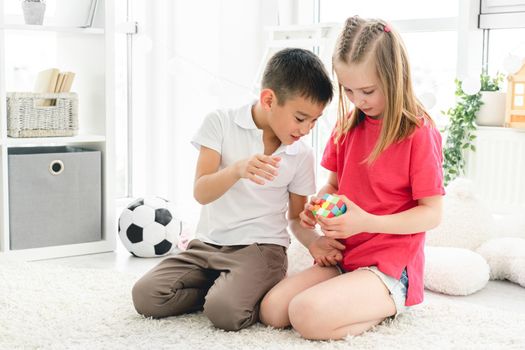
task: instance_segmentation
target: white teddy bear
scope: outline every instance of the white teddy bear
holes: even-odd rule
[[[466,295],[471,294],[483,288],[487,283],[489,279],[507,279],[525,287],[525,239],[516,237],[499,238],[510,234],[508,224],[501,223],[497,225],[490,211],[476,198],[471,181],[463,178],[458,178],[449,184],[444,199],[442,223],[435,229],[428,231],[425,250],[426,260],[424,285],[426,289],[452,295]],[[521,237],[525,237],[525,227],[523,227]]]

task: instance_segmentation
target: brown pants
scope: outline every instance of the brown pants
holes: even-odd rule
[[[187,250],[164,260],[137,281],[132,290],[133,302],[137,312],[147,317],[160,318],[202,310],[216,327],[226,330],[238,330],[250,326],[258,320],[260,302],[265,294],[285,276],[287,267],[286,248],[272,244],[259,244],[232,246],[221,246],[204,243],[195,239],[189,243]]]

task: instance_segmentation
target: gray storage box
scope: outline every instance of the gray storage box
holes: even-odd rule
[[[61,147],[46,147],[12,148],[8,150],[10,248],[14,250],[90,242],[101,240],[101,152],[65,146]]]

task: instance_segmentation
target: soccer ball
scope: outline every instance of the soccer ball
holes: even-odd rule
[[[170,209],[170,202],[159,197],[154,197],[150,198],[139,198],[124,209],[119,218],[118,225],[118,230],[119,236],[123,244],[131,254],[137,257],[158,257],[168,254],[177,244],[179,236],[182,230],[182,222],[174,217]]]

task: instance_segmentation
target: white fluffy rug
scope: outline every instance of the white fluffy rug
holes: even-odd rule
[[[76,269],[37,263],[22,263],[5,260],[0,257],[0,349],[231,349],[421,349],[493,349],[497,348],[512,349],[525,348],[525,333],[523,327],[523,315],[515,315],[493,309],[480,307],[470,304],[436,298],[391,322],[387,322],[358,337],[350,337],[343,341],[327,342],[315,342],[302,339],[293,330],[275,330],[259,324],[237,333],[220,331],[214,328],[202,313],[160,320],[146,319],[136,314],[131,303],[130,292],[135,277],[113,271],[93,269]]]

